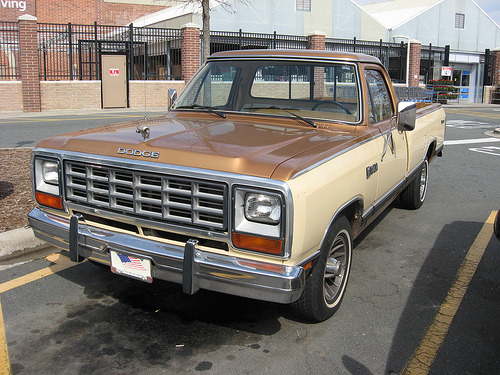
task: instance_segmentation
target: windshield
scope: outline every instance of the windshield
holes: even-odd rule
[[[359,92],[356,65],[338,62],[329,64],[325,63],[253,60],[245,61],[216,61],[208,62],[189,83],[174,105],[172,109],[197,109],[239,112],[288,116],[292,115],[297,118],[319,120],[340,121],[350,123],[360,122]]]

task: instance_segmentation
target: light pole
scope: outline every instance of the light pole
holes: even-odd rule
[[[407,40],[407,56],[406,75],[406,87],[409,87],[409,76],[410,58],[410,37],[402,35],[396,35],[398,36],[393,36],[393,39],[400,38],[408,39]]]

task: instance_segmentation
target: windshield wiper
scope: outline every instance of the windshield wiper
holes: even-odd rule
[[[202,109],[215,114],[222,118],[226,118],[227,117],[224,113],[214,110],[217,108],[215,107],[211,107],[197,104],[193,104],[191,105],[187,105],[175,107],[174,109]]]
[[[311,120],[305,118],[295,113],[290,111],[289,109],[293,110],[297,110],[294,108],[285,109],[280,107],[274,106],[269,106],[267,107],[259,107],[256,109],[274,109],[281,110],[302,121],[310,125],[315,128],[317,128],[317,125]],[[257,107],[251,107],[254,109]]]

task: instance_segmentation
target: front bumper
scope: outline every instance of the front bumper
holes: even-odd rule
[[[291,303],[299,298],[305,282],[304,268],[297,266],[287,266],[210,253],[196,247],[196,240],[187,241],[184,247],[159,242],[136,236],[89,226],[80,222],[76,216],[70,220],[56,216],[35,208],[28,215],[29,223],[37,237],[55,246],[70,251],[70,257],[74,260],[87,258],[110,265],[110,250],[150,260],[152,277],[181,284],[185,292],[191,294],[200,289],[205,289],[245,297],[279,303]]]

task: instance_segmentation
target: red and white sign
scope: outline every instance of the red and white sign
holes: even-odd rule
[[[452,74],[452,67],[449,67],[446,66],[442,67],[442,76],[450,76],[451,78]]]
[[[119,76],[119,69],[114,68],[110,68],[110,76]]]

